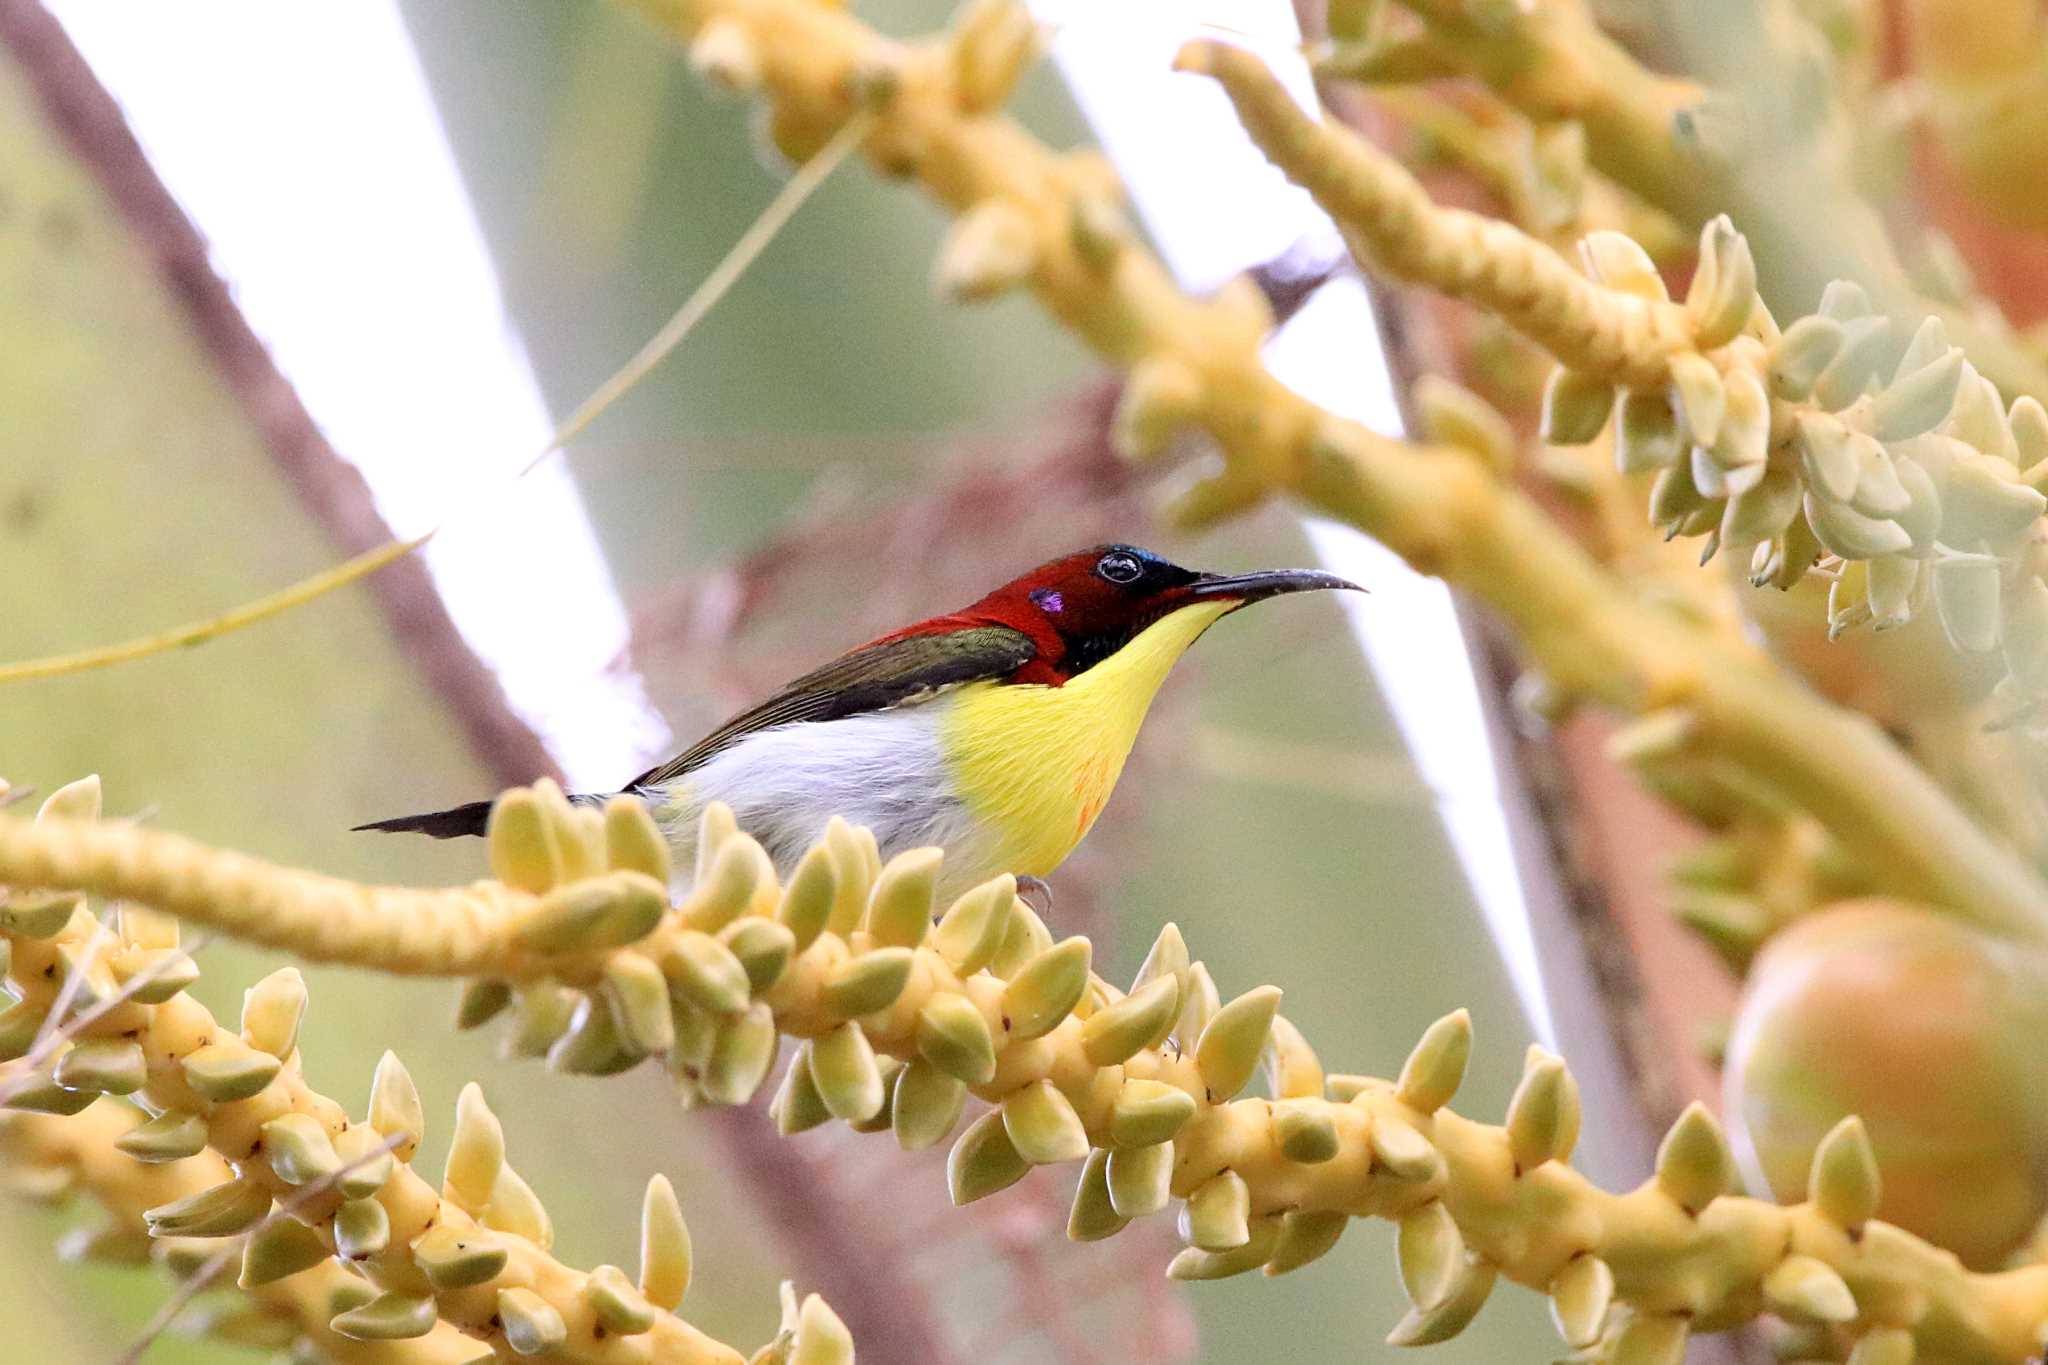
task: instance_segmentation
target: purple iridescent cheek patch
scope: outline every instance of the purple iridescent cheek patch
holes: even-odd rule
[[[1049,614],[1056,614],[1062,612],[1064,607],[1063,598],[1057,590],[1049,589],[1039,589],[1030,593],[1030,600]]]

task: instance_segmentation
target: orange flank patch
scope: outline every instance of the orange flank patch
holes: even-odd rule
[[[1108,759],[1104,756],[1098,755],[1086,761],[1074,777],[1073,791],[1077,804],[1076,840],[1085,836],[1105,805],[1111,785]]]
[[[1105,804],[1104,800],[1098,796],[1087,799],[1080,809],[1076,830],[1077,839],[1084,836],[1089,830]]]

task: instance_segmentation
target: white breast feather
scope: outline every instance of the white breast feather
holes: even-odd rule
[[[997,870],[985,864],[995,841],[955,795],[941,762],[937,730],[946,699],[829,721],[790,724],[749,735],[662,790],[654,810],[676,853],[679,878],[689,878],[694,865],[698,825],[704,806],[715,799],[730,806],[740,828],[760,842],[785,878],[835,813],[874,831],[884,860],[906,849],[935,844],[948,850],[941,892],[954,895]]]

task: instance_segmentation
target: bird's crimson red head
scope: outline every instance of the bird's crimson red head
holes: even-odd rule
[[[1017,669],[1008,681],[1059,685],[1114,654],[1142,630],[1181,607],[1197,601],[1226,601],[1239,606],[1274,596],[1301,591],[1362,588],[1333,574],[1310,570],[1275,570],[1228,575],[1186,569],[1137,546],[1112,543],[1069,554],[1041,565],[998,588],[966,608],[900,630],[873,642],[878,644],[923,634],[941,633],[977,625],[1003,625],[1029,636],[1036,648],[1032,658]]]

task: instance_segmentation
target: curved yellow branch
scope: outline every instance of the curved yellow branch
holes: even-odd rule
[[[169,856],[142,855],[148,907],[123,906],[117,931],[105,928],[77,897],[34,905],[15,888],[0,910],[7,987],[18,1003],[0,1015],[0,1060],[28,1057],[36,1072],[6,1076],[5,1106],[69,1117],[103,1094],[127,1095],[155,1117],[114,1141],[127,1159],[158,1162],[203,1158],[189,1172],[227,1176],[144,1211],[150,1235],[201,1240],[243,1236],[242,1281],[252,1286],[291,1281],[337,1259],[352,1269],[343,1296],[320,1307],[329,1331],[357,1343],[433,1341],[442,1322],[507,1359],[536,1354],[585,1365],[739,1365],[743,1357],[674,1314],[689,1280],[690,1243],[668,1184],[656,1176],[643,1209],[643,1262],[637,1287],[615,1266],[579,1271],[550,1256],[551,1223],[538,1199],[505,1160],[505,1135],[474,1085],[463,1093],[440,1190],[411,1166],[425,1123],[420,1100],[400,1062],[386,1053],[361,1120],[307,1084],[296,1047],[308,993],[295,968],[275,972],[246,994],[239,1032],[229,1030],[185,990],[197,971],[149,976],[142,967],[178,953],[178,926],[161,915],[191,905],[200,888],[234,890],[218,871],[248,866],[173,839]],[[826,1365],[848,1365],[852,1350],[836,1317],[813,1296],[799,1307],[790,1299],[783,1348]],[[42,818],[28,833],[78,847],[97,793],[75,785],[55,798],[74,818]],[[568,907],[577,929],[600,942],[616,925]],[[126,1184],[100,1170],[99,1185],[139,1198],[148,1178]],[[360,889],[359,902],[394,910],[408,902]],[[433,919],[431,893],[410,907]],[[287,1217],[270,1217],[274,1201],[290,1209]],[[53,1019],[69,999],[78,1013]]]
[[[1100,1238],[1181,1198],[1191,1245],[1172,1266],[1182,1279],[1292,1270],[1328,1251],[1352,1216],[1383,1216],[1400,1222],[1403,1278],[1415,1307],[1391,1339],[1419,1345],[1460,1331],[1501,1276],[1549,1293],[1568,1345],[1673,1359],[1687,1332],[1732,1327],[1762,1312],[1916,1340],[1932,1358],[2016,1363],[2029,1357],[2048,1312],[2048,1266],[1985,1276],[1875,1218],[1877,1170],[1860,1126],[1848,1120],[1816,1154],[1810,1201],[1788,1208],[1729,1195],[1733,1164],[1718,1123],[1695,1106],[1664,1140],[1654,1178],[1627,1194],[1600,1191],[1567,1165],[1581,1122],[1576,1086],[1562,1061],[1534,1048],[1503,1125],[1482,1124],[1445,1109],[1463,1074],[1471,1033],[1462,1011],[1430,1029],[1395,1080],[1332,1075],[1279,1010],[1279,990],[1262,986],[1227,1000],[1169,925],[1127,993],[1092,974],[1087,940],[1054,941],[1005,876],[968,892],[934,921],[938,860],[926,849],[880,864],[871,835],[837,822],[784,883],[721,807],[706,814],[699,886],[685,906],[631,941],[571,893],[615,875],[621,860],[652,876],[653,822],[634,802],[613,807],[612,873],[586,857],[570,872],[558,857],[581,837],[580,816],[545,793],[508,792],[492,840],[493,865],[526,877],[552,863],[557,918],[542,937],[576,973],[520,989],[517,1046],[564,1070],[607,1075],[659,1055],[688,1103],[743,1103],[766,1079],[784,1034],[800,1041],[773,1108],[785,1133],[837,1118],[865,1129],[890,1126],[904,1147],[930,1146],[954,1132],[970,1094],[993,1105],[955,1139],[948,1172],[956,1202],[997,1193],[1036,1164],[1084,1163],[1069,1235]],[[432,1284],[464,1275],[467,1251],[419,1236],[432,1224],[485,1243],[489,1287],[529,1290],[567,1322],[577,1360],[643,1360],[656,1343],[684,1362],[731,1358],[666,1317],[658,1335],[576,1337],[597,1310],[620,1313],[617,1273],[583,1276],[545,1257],[544,1220],[505,1172],[502,1135],[474,1092],[465,1095],[441,1198],[400,1164],[374,1193],[391,1233],[360,1259],[397,1317],[424,1294],[441,1317],[492,1340],[480,1296]],[[149,1107],[200,1121],[207,1142],[269,1193],[305,1177],[354,1127],[288,1063],[301,999],[286,981],[253,991],[238,1039],[183,995],[138,1009]],[[99,929],[78,909],[51,940],[10,932],[13,978],[30,1011],[49,1008],[45,944],[65,963]],[[59,1061],[34,1095],[49,1107],[120,1074],[105,1032],[88,1030],[84,1063]],[[387,1062],[366,1124],[409,1145],[418,1128],[417,1098]],[[477,1024],[514,1003],[502,980],[478,979],[466,988],[462,1020]],[[76,823],[50,821],[0,847],[0,878],[24,842],[71,840]],[[238,1083],[266,1048],[256,1085]],[[1267,1095],[1244,1093],[1261,1070]]]
[[[1460,209],[1438,207],[1409,171],[1353,134],[1303,117],[1261,58],[1230,44],[1203,40],[1184,46],[1176,68],[1215,77],[1231,95],[1241,120],[1269,157],[1306,185],[1366,259],[1392,274],[1474,302],[1518,328],[1571,368],[1596,373],[1628,385],[1660,386],[1668,378],[1668,357],[1693,345],[1692,328],[1683,308],[1601,288],[1572,268],[1549,247],[1501,220]]]
[[[0,817],[0,860],[14,885],[70,889],[140,902],[253,943],[288,950],[307,960],[349,962],[404,974],[521,976],[539,969],[514,939],[519,924],[538,910],[538,898],[495,882],[437,890],[365,886],[209,848],[178,836],[131,825],[74,822],[30,824]]]

